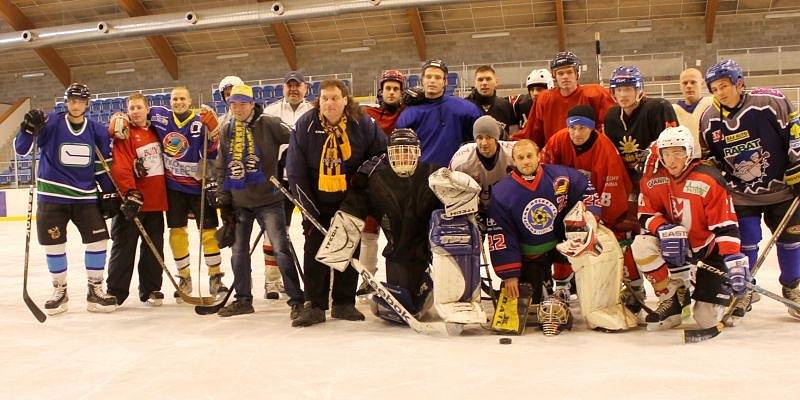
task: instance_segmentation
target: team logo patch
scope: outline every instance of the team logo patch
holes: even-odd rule
[[[651,189],[655,186],[669,183],[669,179],[666,177],[657,177],[652,179],[648,180],[646,184],[649,189]]]
[[[167,125],[168,123],[168,119],[165,115],[155,114],[157,115],[153,115],[152,119],[153,123],[159,124],[162,125]]]
[[[683,188],[683,192],[689,194],[695,194],[700,196],[705,197],[709,190],[711,186],[701,181],[691,180],[687,180]]]
[[[188,150],[189,146],[188,139],[181,134],[177,132],[171,132],[165,136],[162,142],[164,154],[176,159],[182,158]]]
[[[732,143],[746,139],[750,137],[749,133],[750,132],[746,130],[744,131],[738,132],[730,135],[726,135],[724,138],[726,143],[728,144]]]
[[[552,231],[554,226],[555,216],[557,212],[556,206],[548,200],[543,198],[536,198],[527,204],[523,211],[522,220],[523,224],[532,234],[537,235],[548,233]]]
[[[59,161],[61,165],[71,167],[84,167],[90,165],[92,162],[92,149],[88,144],[64,143],[59,146]]]
[[[619,149],[624,162],[631,164],[637,162],[637,157],[640,147],[636,139],[630,136],[625,135],[620,143]]]
[[[59,227],[53,227],[48,229],[47,230],[48,234],[50,235],[51,239],[55,240],[59,239],[61,235]]]
[[[554,194],[558,196],[567,193],[569,189],[569,181],[568,177],[564,176],[560,176],[555,178],[553,186]]]
[[[785,231],[791,234],[800,234],[800,225],[794,225],[786,228]]]
[[[720,130],[715,130],[712,134],[712,140],[715,144],[716,143],[720,142],[723,138],[723,136]]]

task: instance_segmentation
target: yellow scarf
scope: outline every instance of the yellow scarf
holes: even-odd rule
[[[351,149],[347,132],[347,119],[345,114],[335,125],[329,124],[320,112],[319,118],[322,126],[327,136],[327,138],[323,145],[320,159],[318,187],[320,191],[327,192],[341,192],[347,190],[347,182],[346,177],[343,171],[344,167],[343,163],[351,157]]]

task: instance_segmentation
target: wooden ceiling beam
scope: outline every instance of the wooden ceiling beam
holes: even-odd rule
[[[556,19],[558,31],[558,47],[559,51],[566,51],[566,31],[564,17],[564,11],[563,0],[556,0],[555,5]]]
[[[713,42],[715,27],[715,23],[719,0],[708,0],[707,3],[705,23],[705,35],[706,43],[709,44]]]
[[[418,8],[411,8],[407,10],[407,18],[411,28],[420,61],[424,61],[427,59],[426,48],[426,39],[420,15]]]
[[[162,35],[155,35],[151,36],[147,36],[147,40],[150,45],[174,81],[179,79],[179,69],[177,56],[172,49],[167,39]],[[150,13],[139,0],[118,0],[118,4],[129,15],[134,17],[150,15]]]
[[[293,70],[298,70],[297,54],[296,47],[287,25],[282,22],[274,23],[270,25],[271,28],[275,34],[279,45],[289,66]],[[267,2],[273,0],[256,0],[260,3]]]
[[[58,80],[66,87],[71,83],[71,70],[54,48],[48,46],[35,49],[34,50]],[[0,16],[15,30],[20,31],[34,29],[35,25],[26,17],[18,7],[8,0],[0,0]]]

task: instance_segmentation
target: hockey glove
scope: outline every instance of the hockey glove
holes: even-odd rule
[[[219,126],[217,117],[215,112],[210,106],[203,104],[201,106],[200,117],[203,124],[208,130],[207,137],[209,141],[213,141],[217,140],[219,133]]]
[[[115,112],[111,117],[109,121],[108,131],[109,135],[112,135],[118,139],[123,140],[127,139],[129,136],[129,129],[130,121],[128,116],[124,113],[120,112]]]
[[[726,256],[723,260],[728,270],[728,274],[731,288],[736,295],[740,295],[744,293],[747,288],[746,283],[752,281],[752,277],[750,272],[748,259],[743,253],[738,253]]]
[[[385,153],[380,155],[371,157],[371,158],[363,162],[351,179],[351,183],[354,188],[363,189],[367,187],[368,178],[377,170],[382,167],[388,165],[386,155]]]
[[[143,197],[141,191],[134,189],[130,189],[127,194],[120,209],[122,213],[127,220],[131,220],[137,216],[143,204]]]
[[[207,201],[210,206],[215,208],[219,208],[231,205],[231,197],[230,192],[219,190],[218,183],[214,180],[207,180],[205,187]]]
[[[796,162],[791,165],[785,173],[785,181],[787,185],[789,185],[792,191],[795,196],[800,196],[800,162]]]
[[[142,178],[148,176],[148,171],[144,164],[144,160],[143,158],[139,158],[137,157],[134,162],[134,174],[136,178]]]
[[[419,105],[423,103],[425,99],[424,90],[422,86],[413,86],[405,89],[403,93],[402,98],[403,103],[407,106],[414,106]]]
[[[32,109],[26,113],[22,122],[20,126],[21,131],[34,136],[45,126],[47,120],[47,116],[42,110],[36,109]]]
[[[667,224],[663,224],[656,230],[660,239],[660,248],[664,261],[671,265],[678,266],[685,266],[686,260],[690,253],[687,230],[682,225]]]
[[[120,206],[118,196],[116,192],[100,192],[98,197],[99,202],[98,206],[102,217],[106,219],[112,218],[118,214],[120,210]]]

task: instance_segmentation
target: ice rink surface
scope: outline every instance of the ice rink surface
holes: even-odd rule
[[[764,296],[745,319],[709,342],[684,345],[681,329],[648,333],[644,329],[614,334],[588,331],[575,306],[573,312],[577,318],[574,330],[549,339],[533,328],[507,346],[498,344],[499,337],[479,328],[465,331],[461,337],[427,337],[404,327],[388,324],[371,315],[365,302],[357,305],[367,316],[365,323],[334,320],[308,328],[291,328],[286,302],[263,301],[263,257],[259,250],[253,254],[255,314],[226,318],[196,315],[192,307],[173,303],[171,283],[164,277],[165,305],[154,309],[137,301],[135,275],[128,301],[113,314],[92,314],[85,309],[86,275],[83,266],[83,250],[77,230],[70,224],[68,246],[70,311],[38,323],[24,305],[21,294],[26,222],[0,222],[0,240],[5,267],[0,270],[0,307],[2,311],[0,399],[508,399],[745,399],[793,399],[799,394],[800,322],[789,317],[784,306]],[[52,289],[42,249],[33,237],[28,291],[42,308]],[[758,275],[759,285],[779,293],[777,261],[773,251]],[[197,232],[190,234],[193,278],[197,295]],[[232,282],[229,248],[222,251],[226,284]],[[295,222],[291,236],[302,260],[302,232]],[[203,294],[208,294],[205,267],[201,276]],[[167,247],[167,267],[176,272]],[[656,299],[650,294],[647,302],[655,308]]]

